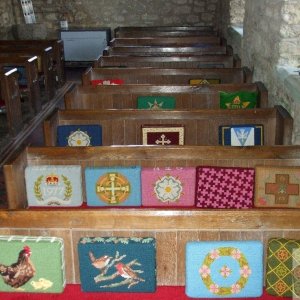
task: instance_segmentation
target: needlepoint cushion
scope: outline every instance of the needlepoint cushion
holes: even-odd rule
[[[141,168],[137,165],[132,167],[105,167],[85,168],[86,193],[88,206],[141,206]]]
[[[55,237],[41,237],[19,236],[0,236],[0,278],[0,291],[11,292],[42,293],[59,293],[63,292],[65,285],[65,273],[64,250],[64,244],[62,239]]]
[[[156,252],[155,239],[148,237],[140,238],[96,237],[92,238],[86,237],[79,240],[78,247],[81,287],[83,291],[91,292],[155,292],[156,288]]]
[[[103,79],[91,80],[91,84],[92,86],[105,85],[120,85],[124,84],[124,80],[120,79],[116,79],[118,78],[114,79]]]
[[[195,192],[195,177],[196,169],[194,168],[184,167],[182,168],[179,167],[175,168],[142,168],[142,206],[194,206]]]
[[[254,174],[255,172],[253,168],[225,167],[218,167],[202,166],[196,168],[196,206],[203,208],[250,208],[253,206],[254,188]]]
[[[259,241],[209,241],[205,242],[188,242],[186,246],[186,295],[193,298],[234,298],[261,297],[263,290],[263,244]]]
[[[255,203],[254,203],[256,207],[277,207],[296,208],[300,208],[300,167],[293,167],[289,166],[285,167],[258,166],[256,167],[255,186]]]
[[[242,91],[231,93],[220,91],[220,108],[225,109],[242,109],[240,108],[246,109],[255,108],[257,104],[257,100],[258,94],[257,92],[252,92]]]
[[[102,146],[102,127],[99,125],[61,125],[57,127],[57,146],[72,146],[76,147],[81,146]]]
[[[191,79],[189,82],[190,85],[195,85],[212,84],[220,84],[220,79],[207,79],[203,78],[201,79]]]
[[[81,166],[73,165],[42,165],[40,166],[30,166],[26,167],[25,172],[26,189],[27,193],[28,206],[62,206],[60,207],[69,206],[80,206],[82,203],[82,193]]]
[[[159,109],[174,109],[175,107],[176,102],[175,97],[169,96],[138,96],[137,101],[138,109],[161,110]]]
[[[219,127],[219,144],[229,146],[246,146],[263,145],[263,125],[251,125],[245,124],[247,125],[225,125]]]
[[[142,125],[142,144],[145,145],[160,145],[164,146],[173,145],[184,145],[184,133],[185,129],[183,125],[178,125],[165,124],[161,125]]]
[[[300,240],[289,239],[279,238],[271,238],[268,243],[267,256],[266,279],[266,289],[267,293],[272,295],[286,297],[295,297],[295,299],[300,296]]]

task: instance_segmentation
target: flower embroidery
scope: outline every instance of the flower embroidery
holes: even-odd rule
[[[232,247],[219,247],[208,252],[203,261],[199,270],[200,276],[204,284],[209,291],[214,294],[222,296],[228,296],[226,295],[236,294],[242,291],[245,287],[249,279],[250,275],[252,271],[249,266],[247,259],[243,253],[239,249]],[[226,286],[220,286],[213,280],[214,276],[212,276],[214,268],[212,264],[220,257],[228,257],[232,259],[236,260],[240,267],[240,276],[237,281]],[[225,279],[231,275],[232,271],[227,265],[223,265],[219,271],[220,275]]]
[[[252,272],[248,265],[244,265],[240,270],[240,275],[245,278],[248,278],[249,276]]]
[[[82,131],[79,129],[69,135],[68,140],[68,145],[71,146],[89,146],[90,144],[90,137],[87,133]]]
[[[239,249],[233,249],[231,253],[231,255],[234,259],[239,260],[241,257],[241,253]]]
[[[168,175],[167,175],[157,180],[154,187],[154,191],[158,199],[163,202],[169,202],[167,201],[173,202],[178,201],[180,197],[183,189],[182,184],[180,180],[172,176]]]
[[[211,284],[209,288],[210,292],[211,292],[215,294],[217,294],[219,291],[219,286],[216,284],[212,284],[212,286]]]
[[[287,259],[288,259],[289,255],[289,253],[286,249],[282,249],[276,252],[276,256],[279,260],[284,261]]]
[[[211,271],[208,266],[204,265],[199,269],[199,273],[203,279],[204,278],[205,278],[209,276],[211,272]]]
[[[232,294],[236,294],[240,292],[241,290],[241,288],[239,284],[233,284],[231,287],[231,292]]]
[[[231,269],[225,265],[225,266],[222,267],[220,271],[220,273],[224,278],[228,278],[226,277],[230,276],[231,272]]]
[[[215,249],[210,252],[210,257],[211,259],[215,259],[219,258],[219,250],[217,249]]]

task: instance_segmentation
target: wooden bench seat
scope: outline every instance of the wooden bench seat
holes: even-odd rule
[[[116,55],[106,56],[100,55],[94,62],[94,67],[144,67],[167,68],[226,68],[241,67],[241,61],[239,57],[235,55],[225,55],[222,54],[218,55],[204,55],[182,56],[175,55],[162,57],[163,56],[126,56]]]
[[[114,55],[123,55],[127,56],[131,55],[154,56],[159,56],[182,55],[209,55],[207,54],[214,55],[220,55],[225,54],[232,55],[233,52],[231,46],[220,46],[211,45],[202,47],[189,46],[167,47],[161,46],[116,46],[112,47],[108,46],[103,51],[103,56]]]
[[[115,78],[121,79],[125,81],[125,84],[142,84],[175,85],[188,85],[192,79],[219,79],[221,83],[252,83],[252,74],[250,70],[244,67],[245,68],[225,68],[217,69],[219,68],[211,69],[185,69],[139,68],[89,68],[83,73],[82,78],[83,85],[91,85],[91,80],[106,79],[104,80]]]
[[[102,126],[102,143],[104,146],[111,145],[142,145],[142,134],[141,129],[143,125],[154,124],[165,125],[169,124],[176,125],[183,125],[185,128],[185,145],[219,145],[219,126],[230,125],[248,124],[263,125],[264,137],[264,145],[274,145],[291,144],[291,140],[293,125],[293,119],[282,106],[275,106],[274,108],[239,110],[228,110],[226,111],[218,109],[191,110],[159,110],[154,112],[150,110],[130,110],[128,109],[120,110],[59,110],[54,112],[49,118],[44,121],[44,134],[46,146],[56,146],[57,136],[57,127],[60,125],[74,125],[97,124]]]
[[[50,40],[0,40],[0,45],[4,45],[11,46],[19,48],[37,47],[42,48],[52,47],[53,49],[53,60],[56,77],[56,80],[59,86],[63,85],[65,81],[64,64],[64,47],[63,40],[59,39],[54,39]]]
[[[0,55],[0,65],[1,69],[12,67],[20,67],[25,68],[27,82],[26,89],[31,107],[34,113],[38,113],[41,109],[42,105],[40,97],[40,90],[38,76],[38,60],[36,56],[30,57],[13,54],[11,55]]]
[[[186,46],[190,45],[190,46],[213,45],[226,45],[226,40],[218,36],[192,36],[190,37],[156,37],[148,38],[150,37],[130,38],[114,38],[109,42],[109,46],[113,47],[118,46],[170,46],[168,47],[182,46],[182,45]]]
[[[260,82],[244,84],[201,85],[197,86],[172,86],[135,84],[129,85],[104,85],[95,87],[89,86],[75,85],[72,90],[65,94],[65,109],[88,109],[92,110],[105,109],[130,109],[137,108],[137,97],[150,95],[153,96],[173,96],[176,100],[176,109],[202,109],[213,108],[215,109],[220,107],[220,91],[229,92],[245,91],[258,92],[257,107],[264,108],[268,107],[268,92],[264,85]]]
[[[12,53],[16,55],[26,57],[28,58],[32,56],[38,56],[38,69],[40,77],[40,80],[45,90],[45,96],[48,101],[54,97],[55,93],[55,82],[54,63],[53,48],[51,47],[44,48],[44,47],[39,48],[34,46],[28,47],[21,49],[13,46],[7,45],[0,45],[0,56],[11,56]]]
[[[20,91],[19,90],[17,78],[17,69],[15,68],[7,72],[0,71],[0,77],[1,97],[1,101],[3,101],[5,105],[5,112],[1,112],[1,119],[1,123],[5,121],[2,117],[4,115],[6,115],[6,125],[7,132],[9,136],[13,137],[22,129],[23,125],[23,121],[21,107]],[[5,138],[4,135],[4,131],[1,134],[1,139]],[[1,124],[1,132],[4,127],[4,124]]]
[[[173,209],[161,208],[157,209],[135,208],[122,209],[110,208],[103,209],[97,208],[65,209],[28,209],[25,189],[24,172],[26,166],[35,165],[57,165],[80,164],[83,168],[95,166],[128,166],[139,165],[145,167],[189,166],[194,167],[200,165],[211,166],[254,167],[258,165],[281,166],[300,166],[300,146],[294,146],[260,147],[248,147],[244,148],[195,146],[171,147],[153,147],[133,146],[123,147],[52,148],[48,147],[38,148],[27,148],[21,151],[17,157],[4,166],[4,170],[9,204],[9,209],[0,209],[0,233],[13,235],[24,234],[55,236],[64,237],[65,247],[66,279],[67,283],[80,283],[78,264],[77,246],[78,240],[82,237],[92,236],[155,237],[157,248],[157,285],[185,285],[185,246],[187,241],[198,240],[261,240],[266,247],[269,237],[300,238],[300,209],[247,209],[243,210],[233,209]]]

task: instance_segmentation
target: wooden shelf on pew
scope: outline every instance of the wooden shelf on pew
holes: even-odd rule
[[[193,230],[199,228],[203,230],[265,230],[300,229],[300,209],[249,209],[245,210],[221,209],[178,209],[120,208],[102,208],[68,209],[64,208],[56,209],[36,209],[0,210],[0,227],[29,228],[64,228],[83,229],[92,227],[103,230],[143,230]]]

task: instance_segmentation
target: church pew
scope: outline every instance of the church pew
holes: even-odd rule
[[[72,90],[66,93],[64,99],[66,109],[88,109],[92,110],[103,109],[129,109],[137,108],[137,96],[171,96],[176,98],[176,109],[200,109],[213,108],[215,109],[220,107],[219,91],[230,92],[245,91],[258,93],[257,107],[264,108],[268,108],[268,92],[264,85],[260,82],[254,82],[256,83],[240,84],[205,85],[193,86],[174,86],[152,85],[143,85],[139,84],[127,85],[104,85],[95,87],[89,86],[75,85]]]
[[[40,79],[45,89],[45,94],[47,101],[53,98],[55,94],[55,80],[54,65],[53,48],[49,47],[40,49],[34,46],[21,49],[10,46],[0,45],[0,56],[9,56],[13,54],[20,56],[29,57],[36,55],[38,58],[38,70],[40,75]]]
[[[126,27],[121,26],[114,29],[114,36],[119,38],[136,37],[178,37],[201,36],[217,36],[218,32],[211,26],[148,26],[150,27],[132,26]]]
[[[178,208],[174,209],[162,208],[121,208],[84,208],[78,209],[66,208],[28,209],[24,176],[25,166],[42,165],[81,165],[82,168],[100,166],[131,166],[138,165],[144,167],[181,167],[210,166],[243,167],[254,167],[259,165],[280,166],[300,166],[300,146],[292,146],[260,147],[239,148],[212,146],[152,147],[135,146],[127,147],[115,147],[60,148],[56,147],[29,148],[24,149],[4,166],[4,171],[9,205],[9,209],[0,209],[0,229],[2,234],[16,235],[25,232],[34,235],[58,236],[64,239],[65,249],[66,280],[69,284],[80,283],[80,278],[78,264],[77,245],[80,238],[91,236],[155,237],[157,248],[156,256],[157,262],[157,285],[185,285],[185,246],[187,241],[198,240],[261,240],[265,248],[270,237],[300,238],[300,209],[255,209],[210,209]]]
[[[218,36],[193,36],[189,37],[154,37],[148,38],[150,37],[130,38],[114,38],[109,42],[109,46],[113,47],[118,46],[167,46],[171,47],[184,45],[185,46],[217,45],[226,45],[226,40]]]
[[[125,84],[142,84],[175,85],[188,85],[191,79],[216,79],[220,80],[220,83],[252,83],[252,73],[248,68],[244,67],[245,68],[239,68],[201,69],[173,69],[151,68],[88,68],[82,75],[82,81],[83,85],[90,85],[92,80],[104,79],[105,80],[115,78],[121,79],[125,81]]]
[[[231,55],[233,54],[232,48],[229,46],[220,46],[210,45],[202,47],[188,46],[182,46],[177,47],[159,46],[117,46],[113,47],[107,46],[103,51],[103,56],[114,55],[123,55],[127,56],[131,55],[152,56],[161,56],[180,55],[189,56],[196,55],[220,55],[224,54]]]
[[[57,136],[57,127],[60,125],[72,125],[97,124],[102,126],[102,142],[104,146],[113,145],[142,145],[142,139],[141,129],[143,125],[154,124],[161,124],[183,125],[185,128],[185,145],[219,145],[219,126],[224,125],[231,125],[248,124],[263,125],[264,137],[264,145],[274,145],[291,144],[291,140],[293,125],[293,119],[283,107],[279,106],[273,108],[238,110],[230,110],[226,111],[218,109],[188,110],[158,110],[154,112],[150,110],[133,110],[128,109],[120,110],[116,109],[92,110],[57,110],[48,118],[44,122],[44,134],[46,146],[56,146]]]
[[[30,57],[25,56],[25,57],[18,55],[14,54],[10,55],[0,55],[0,65],[1,69],[2,69],[14,66],[17,67],[25,68],[26,76],[26,83],[25,92],[28,96],[31,108],[34,113],[38,113],[41,109],[42,105],[40,97],[40,90],[38,76],[38,60],[36,56]],[[20,91],[24,90],[24,86],[19,87]]]
[[[5,112],[0,113],[3,115],[6,114],[7,130],[9,136],[13,137],[22,129],[23,125],[22,113],[21,108],[21,104],[20,93],[18,85],[17,76],[18,76],[16,67],[6,72],[0,71],[0,77],[1,97],[1,101],[3,101],[5,106]],[[4,139],[4,136],[0,137]],[[1,123],[1,128],[3,125]]]
[[[241,67],[241,61],[239,57],[235,55],[196,55],[190,56],[176,55],[161,57],[163,56],[126,56],[116,55],[106,56],[100,55],[94,62],[93,67],[144,67],[167,68],[224,68]]]
[[[14,46],[18,48],[26,48],[34,46],[34,47],[38,47],[42,48],[53,47],[53,60],[56,77],[56,80],[59,86],[63,85],[65,81],[64,66],[64,49],[63,40],[59,39],[54,39],[50,40],[0,40],[0,45],[5,45]]]

